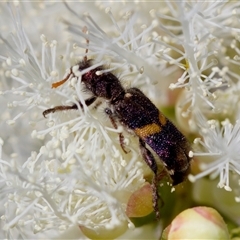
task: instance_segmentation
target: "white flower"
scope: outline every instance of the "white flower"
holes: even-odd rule
[[[51,84],[64,78],[70,67],[75,65],[85,57],[94,59],[93,68],[103,65],[120,79],[124,87],[138,87],[157,104],[182,108],[177,114],[188,117],[195,131],[201,131],[203,148],[193,154],[215,157],[195,179],[211,174],[220,177],[219,186],[229,190],[228,174],[232,171],[239,173],[239,124],[232,125],[226,120],[221,127],[214,122],[207,126],[207,117],[198,119],[199,116],[208,116],[213,108],[217,118],[223,103],[234,103],[238,102],[239,76],[239,3],[231,1],[210,2],[170,1],[152,3],[134,2],[123,3],[99,2],[73,2],[68,4],[48,2],[16,2],[11,4],[1,3],[0,50],[1,125],[0,158],[0,203],[5,207],[1,209],[1,225],[0,238],[14,239],[68,237],[68,233],[77,238],[109,236],[113,238],[132,230],[133,224],[125,213],[129,197],[145,184],[144,174],[148,174],[150,170],[143,161],[139,152],[138,139],[130,134],[121,126],[115,129],[103,111],[107,104],[103,98],[93,106],[87,107],[83,101],[92,94],[85,91],[78,78],[72,78],[60,87],[52,89]],[[79,104],[79,100],[84,105],[77,110],[52,113],[45,119],[41,113],[45,110],[58,105]],[[131,151],[127,154],[123,153],[119,143],[119,132],[124,134],[126,148]],[[224,116],[236,118],[233,108],[224,107]],[[171,89],[184,88],[181,101],[177,97],[176,91],[170,94],[169,85]],[[223,94],[227,101],[219,100],[217,90],[225,91],[235,94]],[[188,134],[193,131],[188,126],[184,128]]]
[[[127,154],[122,154],[118,135],[123,129],[113,129],[110,122],[103,113],[104,104],[96,110],[89,110],[85,105],[83,110],[48,115],[48,119],[44,119],[42,112],[53,105],[70,105],[78,101],[84,102],[86,95],[82,90],[80,82],[69,81],[65,86],[55,90],[51,90],[51,83],[57,81],[63,76],[66,69],[72,65],[72,61],[80,61],[71,53],[79,48],[71,49],[68,43],[63,45],[54,40],[50,41],[43,34],[38,36],[41,48],[34,48],[22,25],[18,10],[9,8],[5,8],[12,13],[15,29],[11,37],[12,41],[7,38],[2,38],[9,48],[7,56],[1,55],[3,70],[7,81],[11,81],[12,87],[6,87],[2,94],[7,97],[9,102],[8,106],[13,109],[11,115],[16,115],[6,122],[17,131],[5,141],[5,150],[11,154],[2,154],[0,165],[1,187],[1,201],[5,206],[5,212],[2,218],[2,227],[6,234],[7,238],[31,238],[49,236],[53,236],[70,228],[78,226],[87,235],[92,235],[91,229],[97,236],[107,231],[115,237],[125,232],[127,228],[133,226],[125,212],[128,199],[132,193],[144,184],[141,158],[139,154],[137,139],[124,138],[126,146],[131,152]],[[8,134],[3,131],[2,136],[5,140]],[[84,49],[82,56],[86,53]],[[10,118],[8,114],[5,118]],[[86,39],[84,44],[86,48]],[[130,140],[131,144],[127,146]]]
[[[204,148],[199,148],[199,150],[194,153],[195,156],[204,157],[207,159],[207,162],[200,164],[202,172],[194,176],[191,176],[190,179],[194,181],[202,177],[209,175],[214,178],[219,177],[218,187],[224,187],[226,190],[231,191],[231,188],[229,184],[229,175],[232,171],[240,175],[240,150],[239,146],[240,142],[240,123],[238,120],[234,125],[228,120],[222,121],[220,125],[217,120],[211,120],[206,127],[202,129],[202,139],[196,139],[194,143],[198,143]]]
[[[206,110],[215,108],[214,100],[216,99],[215,91],[219,88],[225,88],[236,79],[239,81],[239,74],[236,74],[234,66],[239,63],[237,56],[239,50],[236,45],[236,37],[240,32],[237,19],[239,16],[239,2],[221,1],[215,2],[207,1],[209,2],[173,1],[166,1],[165,15],[161,10],[153,10],[152,13],[155,18],[158,19],[159,27],[164,32],[164,37],[155,40],[156,45],[164,46],[162,50],[156,53],[158,57],[168,61],[170,64],[183,70],[183,72],[176,82],[170,84],[170,89],[182,88],[186,88],[185,97],[179,105],[182,109],[186,106],[188,108],[181,112],[185,116],[191,116],[191,120],[195,121],[195,109],[200,109],[205,114]],[[231,56],[227,56],[227,49],[229,46],[229,42],[232,42],[232,48],[236,53],[236,59],[234,62]]]

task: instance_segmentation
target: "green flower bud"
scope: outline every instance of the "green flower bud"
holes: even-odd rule
[[[184,211],[177,215],[170,225],[164,230],[162,240],[174,240],[179,239],[183,240],[194,239],[206,239],[225,240],[230,239],[229,233],[226,225],[223,219],[219,213],[215,209],[207,207],[197,207],[189,209]]]

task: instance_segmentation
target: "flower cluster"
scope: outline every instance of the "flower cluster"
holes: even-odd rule
[[[9,239],[24,238],[97,238],[109,238],[137,236],[145,226],[135,230],[132,217],[144,217],[152,211],[151,200],[151,189],[147,182],[152,174],[144,162],[139,151],[138,139],[121,126],[115,129],[104,112],[107,102],[101,99],[92,107],[88,107],[83,101],[90,96],[79,79],[74,77],[56,89],[51,89],[51,84],[64,78],[71,67],[86,58],[94,60],[92,68],[104,65],[105,69],[99,74],[112,71],[126,88],[133,86],[139,88],[161,109],[170,117],[172,110],[176,111],[174,121],[181,131],[194,142],[191,154],[194,158],[192,173],[189,177],[193,188],[193,195],[188,191],[188,196],[197,202],[207,203],[194,193],[202,178],[209,176],[214,186],[233,192],[232,198],[239,205],[240,191],[239,177],[240,173],[239,143],[240,139],[239,111],[240,85],[239,69],[240,61],[239,29],[240,3],[232,1],[167,1],[161,2],[121,2],[116,3],[106,2],[60,3],[48,2],[0,3],[0,19],[5,23],[0,25],[0,91],[1,95],[0,174],[0,203],[5,207],[1,209],[0,237]],[[79,110],[50,113],[45,119],[41,112],[54,106],[75,104]],[[147,227],[153,238],[159,239],[158,231],[162,231],[165,221],[160,229],[153,223]],[[229,216],[218,204],[217,208],[236,224],[240,222],[240,216]],[[119,141],[119,133],[123,133],[127,154],[123,153]],[[168,216],[181,210],[181,206],[177,209],[168,208]],[[175,197],[181,199],[181,190],[176,189]],[[87,68],[82,74],[88,72],[91,68]]]

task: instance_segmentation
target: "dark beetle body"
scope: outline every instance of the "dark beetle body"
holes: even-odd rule
[[[126,91],[124,99],[115,103],[114,108],[116,115],[123,125],[135,132],[137,136],[141,139],[160,157],[169,173],[174,185],[181,183],[186,177],[189,172],[190,166],[190,159],[188,155],[190,150],[189,144],[184,136],[155,106],[138,88],[132,88]]]
[[[101,75],[97,74],[98,71],[102,71],[103,69],[102,67],[98,67],[88,72],[82,76],[82,81],[87,89],[95,96],[97,97],[101,97],[105,99],[110,101],[110,104],[114,104],[115,101],[123,96],[125,92],[120,82],[116,76],[109,72],[100,74]],[[92,66],[92,60],[87,60],[85,63],[84,61],[79,64],[79,71],[85,70],[87,68]]]
[[[139,138],[139,144],[142,155],[145,161],[155,174],[155,178],[153,181],[153,196],[154,208],[157,215],[159,215],[157,202],[158,200],[157,186],[156,185],[159,181],[157,177],[158,173],[157,164],[151,152],[146,146],[146,144],[157,154],[162,161],[174,185],[178,184],[184,181],[190,170],[190,163],[191,159],[188,155],[190,150],[190,145],[184,136],[155,106],[140,90],[136,88],[124,89],[116,76],[110,72],[100,73],[105,68],[101,67],[97,67],[82,75],[81,80],[84,84],[86,89],[90,91],[93,96],[85,101],[86,105],[90,105],[99,97],[103,98],[108,101],[109,107],[104,110],[108,115],[114,127],[117,128],[116,122],[120,123],[128,129],[132,130]],[[46,110],[42,113],[45,116],[56,111],[60,111],[72,109],[78,109],[76,104],[72,106],[58,106]],[[93,65],[91,60],[86,60],[86,59],[78,64],[78,71],[82,71]],[[72,67],[70,74],[63,80],[52,85],[53,87],[57,87],[73,76],[75,75]],[[122,147],[125,152],[123,145],[123,137],[120,133],[120,142]],[[79,101],[79,103],[82,108],[82,104]]]
[[[186,177],[190,169],[190,159],[188,155],[190,150],[189,144],[186,138],[156,107],[138,88],[132,88],[125,90],[122,86],[118,78],[110,72],[104,73],[98,76],[95,72],[103,70],[102,66],[90,71],[82,76],[82,81],[85,85],[87,89],[91,91],[95,96],[105,98],[113,108],[113,114],[124,126],[134,131],[138,137],[151,147],[156,154],[160,157],[169,173],[174,185],[181,183]],[[92,65],[91,60],[86,61],[88,62],[81,62],[79,66],[79,71],[83,70]],[[154,172],[156,175],[156,170],[152,169]]]

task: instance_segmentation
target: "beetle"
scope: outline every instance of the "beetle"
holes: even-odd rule
[[[157,163],[151,151],[155,152],[162,162],[165,168],[164,172],[171,178],[173,186],[178,184],[184,181],[190,170],[191,157],[189,155],[190,145],[186,138],[175,126],[169,119],[165,117],[142,91],[137,88],[133,88],[125,89],[122,85],[120,81],[113,73],[104,71],[100,74],[104,67],[99,66],[81,75],[81,81],[85,86],[85,88],[91,92],[92,96],[84,101],[88,107],[95,102],[98,98],[102,98],[106,100],[109,106],[105,108],[105,113],[107,114],[114,128],[117,128],[117,123],[119,123],[129,130],[132,130],[139,139],[139,145],[143,158],[154,174],[152,183],[153,195],[153,205],[157,218],[159,218],[158,202],[160,197],[158,194],[157,187],[161,179],[163,174],[158,172],[158,168]],[[56,88],[73,77],[79,76],[79,72],[93,66],[93,59],[88,59],[85,55],[84,59],[75,66],[70,68],[69,74],[61,81],[53,83],[51,87]],[[50,113],[67,110],[78,109],[77,103],[71,106],[57,106],[48,109],[43,112],[44,117]],[[127,153],[124,146],[124,139],[122,133],[119,133],[119,138],[120,144],[124,152]],[[79,102],[80,107],[83,107],[80,101]]]

